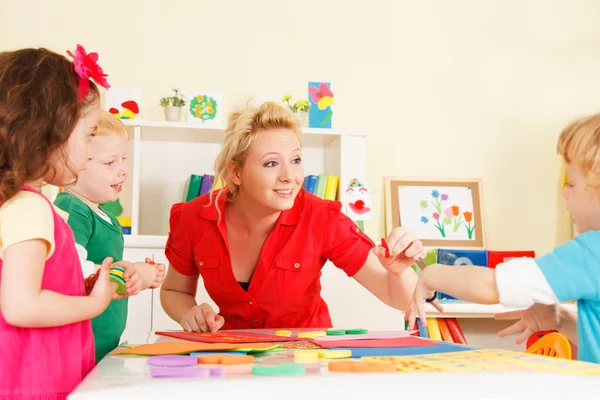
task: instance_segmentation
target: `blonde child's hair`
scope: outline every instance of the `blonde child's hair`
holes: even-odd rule
[[[128,139],[130,138],[129,132],[127,128],[123,122],[110,113],[106,111],[104,111],[102,116],[98,123],[97,127],[92,135],[97,136],[108,136],[114,134],[118,134]]]
[[[223,186],[218,190],[216,200],[220,197],[225,189],[229,190],[228,200],[234,200],[238,194],[240,188],[231,181],[229,166],[232,162],[238,168],[243,166],[250,147],[260,131],[283,128],[292,130],[300,142],[302,142],[302,133],[298,120],[290,110],[275,102],[266,102],[258,107],[249,108],[243,111],[233,113],[229,118],[223,146],[214,163],[215,181],[220,180]]]
[[[557,152],[563,158],[565,162],[571,164],[577,168],[584,178],[586,186],[593,188],[600,194],[600,114],[595,114],[574,121],[570,123],[564,128],[559,137],[557,145]]]

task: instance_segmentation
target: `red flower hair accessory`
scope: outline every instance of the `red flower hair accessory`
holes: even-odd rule
[[[78,102],[81,102],[87,94],[89,90],[89,79],[93,79],[97,84],[109,90],[110,86],[105,78],[109,75],[103,73],[102,68],[97,64],[98,54],[94,52],[87,55],[84,48],[78,44],[74,54],[67,50],[67,54],[72,57],[75,71],[80,78],[78,97]]]

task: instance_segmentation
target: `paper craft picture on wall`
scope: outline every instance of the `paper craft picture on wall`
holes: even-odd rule
[[[308,95],[310,104],[309,115],[309,128],[332,128],[332,118],[333,112],[331,107],[334,103],[334,96],[331,90],[331,84],[327,82],[309,82],[308,89]]]
[[[345,195],[347,207],[347,216],[354,221],[363,221],[371,219],[373,214],[372,207],[372,202],[370,190],[366,187],[357,179],[352,179],[347,187]]]
[[[200,124],[204,126],[217,127],[220,125],[221,101],[220,95],[216,94],[197,92],[187,92],[192,94],[188,103],[187,118],[188,122],[195,124]]]
[[[104,109],[119,119],[133,120],[139,118],[141,106],[142,90],[139,88],[113,87],[106,92]]]
[[[389,230],[397,226],[403,226],[413,231],[421,240],[425,246],[444,246],[481,248],[485,247],[485,237],[483,229],[481,209],[481,183],[477,180],[456,181],[408,180],[404,179],[388,178],[386,182],[386,192],[388,203],[386,210]]]

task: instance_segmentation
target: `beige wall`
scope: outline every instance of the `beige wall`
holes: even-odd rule
[[[556,215],[563,205],[556,201],[559,167],[554,146],[561,127],[574,116],[596,111],[600,102],[600,1],[499,0],[427,1],[326,1],[234,0],[208,1],[191,0],[65,1],[0,0],[0,50],[40,45],[62,52],[81,42],[87,49],[100,52],[100,60],[113,85],[143,87],[144,119],[163,118],[157,100],[175,84],[223,93],[227,108],[244,103],[249,95],[291,93],[296,97],[305,94],[308,80],[330,80],[336,97],[334,127],[368,131],[369,181],[377,207],[376,219],[367,224],[367,231],[374,239],[384,233],[383,180],[384,175],[480,177],[484,180],[484,207],[490,249],[532,248],[541,253],[552,249],[558,236],[557,223],[569,223]]]

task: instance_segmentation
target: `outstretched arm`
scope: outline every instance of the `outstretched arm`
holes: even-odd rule
[[[383,302],[392,307],[401,310],[406,310],[411,299],[418,277],[414,270],[410,268],[416,257],[424,257],[425,255],[421,242],[417,240],[415,234],[402,227],[398,227],[391,232],[387,239],[387,244],[389,248],[389,257],[386,256],[386,250],[381,246],[376,246],[369,254],[363,267],[354,275],[354,279]]]

